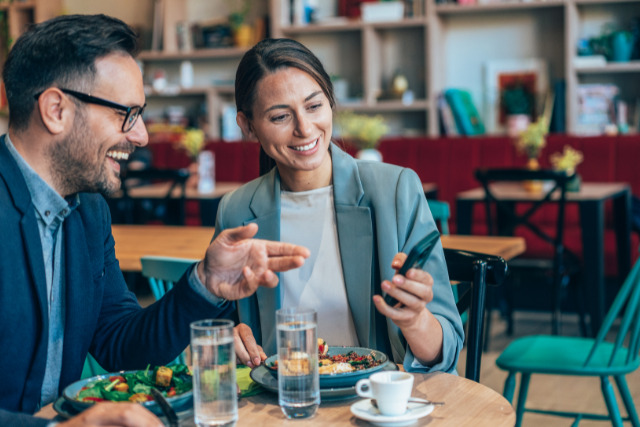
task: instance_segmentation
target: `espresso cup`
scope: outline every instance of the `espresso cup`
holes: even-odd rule
[[[411,395],[413,384],[413,376],[405,372],[380,372],[372,375],[367,379],[363,379],[358,381],[355,388],[358,395],[362,397],[371,398],[376,400],[377,406],[381,414],[387,416],[396,416],[406,413],[408,400]]]

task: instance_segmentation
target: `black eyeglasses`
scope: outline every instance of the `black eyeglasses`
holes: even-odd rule
[[[122,132],[125,133],[130,131],[134,127],[138,117],[142,115],[146,105],[140,106],[127,106],[83,93],[68,89],[60,88],[61,91],[73,96],[83,102],[93,104],[99,105],[120,110],[126,113],[124,119],[122,126]],[[41,93],[37,93],[34,97],[38,99]]]

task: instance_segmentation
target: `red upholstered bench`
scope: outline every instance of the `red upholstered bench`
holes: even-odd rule
[[[438,198],[449,203],[452,211],[451,231],[455,233],[455,202],[457,193],[479,186],[474,177],[474,171],[480,167],[523,167],[527,159],[516,152],[510,140],[506,137],[446,138],[415,137],[411,138],[389,138],[382,141],[379,148],[385,162],[408,167],[416,171],[423,182],[435,182],[438,186]],[[640,135],[618,136],[582,137],[562,135],[550,135],[539,161],[543,167],[549,167],[549,154],[562,150],[566,143],[583,152],[585,161],[577,168],[585,182],[629,182],[634,194],[640,195],[640,168],[637,163],[640,158]],[[246,182],[258,176],[259,143],[253,142],[236,142],[230,143],[215,141],[207,143],[206,149],[215,152],[216,180]],[[153,160],[154,166],[176,168],[189,166],[190,161],[187,155],[176,147],[175,140],[165,139],[148,144],[154,155]],[[581,240],[577,207],[569,205],[567,210],[566,245],[578,255],[581,251]],[[605,238],[605,266],[607,275],[615,275],[617,266],[614,233],[608,223]],[[550,253],[545,244],[525,235],[527,239],[527,255],[533,256]],[[478,205],[474,213],[473,234],[482,234],[485,229],[483,208]],[[188,207],[188,224],[198,224],[197,203],[190,203]],[[632,260],[637,258],[638,238],[633,235],[632,246]],[[354,153],[353,148],[347,148],[350,153]],[[612,206],[607,206],[608,215]]]

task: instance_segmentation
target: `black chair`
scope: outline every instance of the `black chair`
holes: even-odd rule
[[[511,236],[518,227],[524,227],[551,246],[553,256],[549,259],[532,259],[520,258],[510,261],[512,271],[522,268],[551,270],[551,281],[553,294],[551,307],[552,315],[552,334],[560,334],[560,320],[562,297],[568,285],[570,276],[581,271],[579,258],[564,247],[564,231],[567,184],[573,177],[562,171],[514,169],[482,169],[476,171],[475,176],[485,190],[485,211],[489,234]],[[500,197],[494,184],[503,183],[523,184],[537,181],[540,188],[538,193],[528,201],[525,209],[516,209],[514,197]],[[541,207],[555,204],[554,231],[545,230],[533,221],[533,216]],[[587,328],[584,318],[583,300],[579,294],[578,308],[580,315],[580,324],[583,334],[587,334]],[[507,298],[509,306],[507,316],[510,334],[513,328],[512,312],[513,308],[513,298]],[[507,294],[513,295],[513,289],[506,289]],[[487,325],[489,328],[491,318],[487,318]]]
[[[502,257],[454,249],[444,249],[444,252],[450,279],[457,288],[457,307],[460,314],[468,312],[466,340],[467,344],[467,353],[465,377],[474,381],[479,382],[482,354],[484,310],[487,284],[500,285],[506,276],[508,270],[506,261]]]
[[[124,224],[143,224],[156,221],[169,225],[184,225],[186,216],[186,183],[190,173],[185,169],[165,169],[150,168],[138,170],[126,170],[122,176],[122,197],[120,203]],[[140,186],[162,182],[170,182],[169,187],[165,195],[159,199],[150,198],[146,199],[140,198],[132,198],[130,194],[131,189]],[[177,197],[174,193],[175,188],[179,188],[179,193]]]

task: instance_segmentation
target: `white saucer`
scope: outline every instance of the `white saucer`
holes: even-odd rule
[[[408,409],[404,414],[395,416],[386,416],[381,414],[378,409],[371,404],[371,399],[364,399],[352,404],[350,408],[353,415],[359,418],[370,422],[375,425],[386,427],[406,426],[415,423],[417,419],[421,418],[431,413],[435,405],[412,402],[408,402]]]

